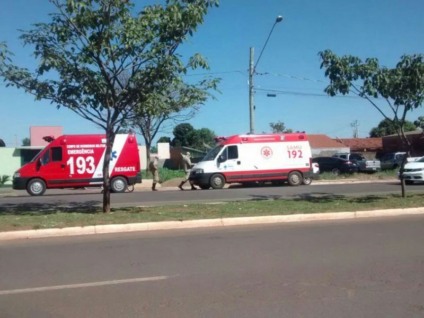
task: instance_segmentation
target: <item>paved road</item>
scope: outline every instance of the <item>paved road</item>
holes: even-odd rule
[[[368,318],[383,317],[409,318],[424,317],[424,216],[349,221],[317,222],[293,224],[170,231],[24,241],[0,242],[0,317],[10,318],[83,317],[206,317],[285,317]]]
[[[289,187],[291,186],[269,187],[258,187],[236,188],[217,190],[213,190],[181,191],[177,189],[169,191],[143,191],[119,194],[112,194],[112,207],[141,206],[149,206],[192,202],[209,202],[239,200],[253,200],[318,196],[353,195],[373,195],[392,193],[400,193],[400,189],[399,182],[389,181],[390,182],[368,183],[324,184],[317,184],[309,186]],[[0,210],[17,205],[24,206],[38,207],[46,209],[50,207],[54,208],[61,205],[79,207],[86,205],[91,206],[101,206],[102,202],[102,196],[99,189],[89,189],[87,190],[48,190],[45,196],[37,197],[31,197],[23,191],[15,191],[10,195],[4,195],[0,196]],[[415,192],[424,193],[424,185],[407,186],[407,192]]]

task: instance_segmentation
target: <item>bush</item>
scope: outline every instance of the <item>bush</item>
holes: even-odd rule
[[[0,186],[3,186],[6,182],[10,181],[10,176],[6,175],[2,175],[0,178]]]
[[[183,170],[173,170],[165,168],[159,168],[159,174],[161,182],[163,182],[176,178],[182,178],[186,175],[185,174]],[[144,170],[142,174],[142,178],[145,179],[152,179],[152,175],[148,170]]]

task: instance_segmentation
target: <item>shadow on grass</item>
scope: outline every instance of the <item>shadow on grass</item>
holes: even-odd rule
[[[340,195],[324,193],[318,193],[320,192],[313,193],[309,192],[296,195],[291,198],[284,197],[280,195],[251,195],[251,201],[279,200],[291,200],[297,202],[304,202],[320,204],[327,203],[332,203],[341,202],[348,203],[369,204],[379,202],[381,202],[392,196],[381,196],[372,195],[356,197]]]
[[[5,204],[0,207],[0,215],[49,215],[57,213],[80,213],[93,214],[102,212],[101,201],[88,201],[83,203],[79,202],[70,202],[65,205],[52,204],[46,203],[31,203],[9,204]]]

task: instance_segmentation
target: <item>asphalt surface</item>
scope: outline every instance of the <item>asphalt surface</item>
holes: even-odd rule
[[[33,240],[0,241],[0,317],[7,318],[88,317],[92,318],[171,317],[198,318],[234,317],[345,318],[424,318],[424,215],[411,216],[244,226],[110,234],[98,236],[65,237]]]

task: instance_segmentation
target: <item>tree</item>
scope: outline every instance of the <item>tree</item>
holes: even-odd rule
[[[51,22],[35,24],[32,30],[22,32],[21,39],[25,45],[34,46],[34,57],[39,60],[34,71],[13,65],[12,54],[5,43],[0,43],[0,76],[4,78],[8,85],[16,86],[34,95],[37,100],[48,99],[59,108],[64,107],[103,128],[106,134],[105,157],[103,168],[103,212],[110,212],[110,194],[109,163],[115,135],[127,122],[146,112],[146,108],[151,107],[157,113],[161,111],[148,102],[153,94],[164,91],[167,86],[174,87],[183,82],[181,77],[191,69],[207,66],[205,60],[197,53],[184,64],[176,50],[197,28],[211,7],[218,6],[219,0],[167,0],[164,5],[155,5],[147,6],[137,15],[132,15],[133,5],[131,1],[113,0],[49,0],[57,10],[51,16]]]
[[[211,130],[207,128],[202,128],[198,130],[194,129],[192,125],[188,123],[183,123],[176,126],[173,131],[174,137],[171,143],[172,146],[177,147],[189,147],[205,151],[210,148],[215,144],[215,133]]]
[[[418,128],[424,129],[424,116],[419,116],[417,120],[414,121],[414,125]]]
[[[351,93],[358,95],[366,100],[386,119],[390,121],[401,141],[410,152],[411,146],[410,142],[405,135],[405,127],[406,117],[409,112],[421,106],[424,98],[424,65],[423,61],[424,55],[418,54],[409,56],[407,55],[402,56],[396,67],[390,69],[379,65],[378,59],[374,58],[369,58],[363,61],[360,58],[348,55],[339,57],[329,50],[318,52],[322,61],[321,68],[325,69],[325,76],[329,78],[330,84],[325,88],[325,92],[331,96],[335,96],[339,93],[345,95]],[[405,191],[404,180],[402,180],[402,195],[405,196]],[[400,172],[402,173],[403,165]]]
[[[172,140],[171,145],[174,147],[178,147],[191,146],[191,136],[192,136],[194,132],[194,128],[191,124],[187,123],[183,123],[176,126],[173,131],[174,138]]]
[[[390,135],[397,134],[397,131],[395,126],[394,126],[392,121],[387,119],[384,119],[379,123],[377,127],[372,128],[370,132],[370,137],[381,137]],[[405,132],[409,131],[413,131],[417,129],[416,128],[415,124],[407,120],[405,120],[404,126],[404,130]]]
[[[144,139],[147,151],[146,152],[147,162],[150,162],[150,150],[153,140],[161,130],[166,122],[171,123],[175,123],[191,119],[197,111],[200,105],[204,103],[209,97],[214,97],[207,92],[211,89],[216,89],[217,79],[202,81],[195,85],[190,85],[183,83],[178,83],[178,85],[173,87],[165,86],[162,92],[156,92],[151,94],[148,99],[143,110],[138,115],[130,124],[135,129],[139,130]]]
[[[171,143],[171,138],[169,137],[163,136],[158,139],[158,143]]]
[[[280,121],[276,122],[277,123],[272,122],[269,124],[272,131],[272,133],[291,133],[293,132],[292,129],[288,129],[286,128],[284,123]]]
[[[5,142],[1,139],[0,140],[0,147],[6,147],[6,146]]]
[[[216,134],[211,130],[207,128],[202,128],[194,131],[191,137],[191,147],[197,149],[201,150],[206,151],[211,148],[215,145],[215,140]]]
[[[31,145],[30,140],[29,138],[24,138],[22,141],[22,146],[30,146]]]

